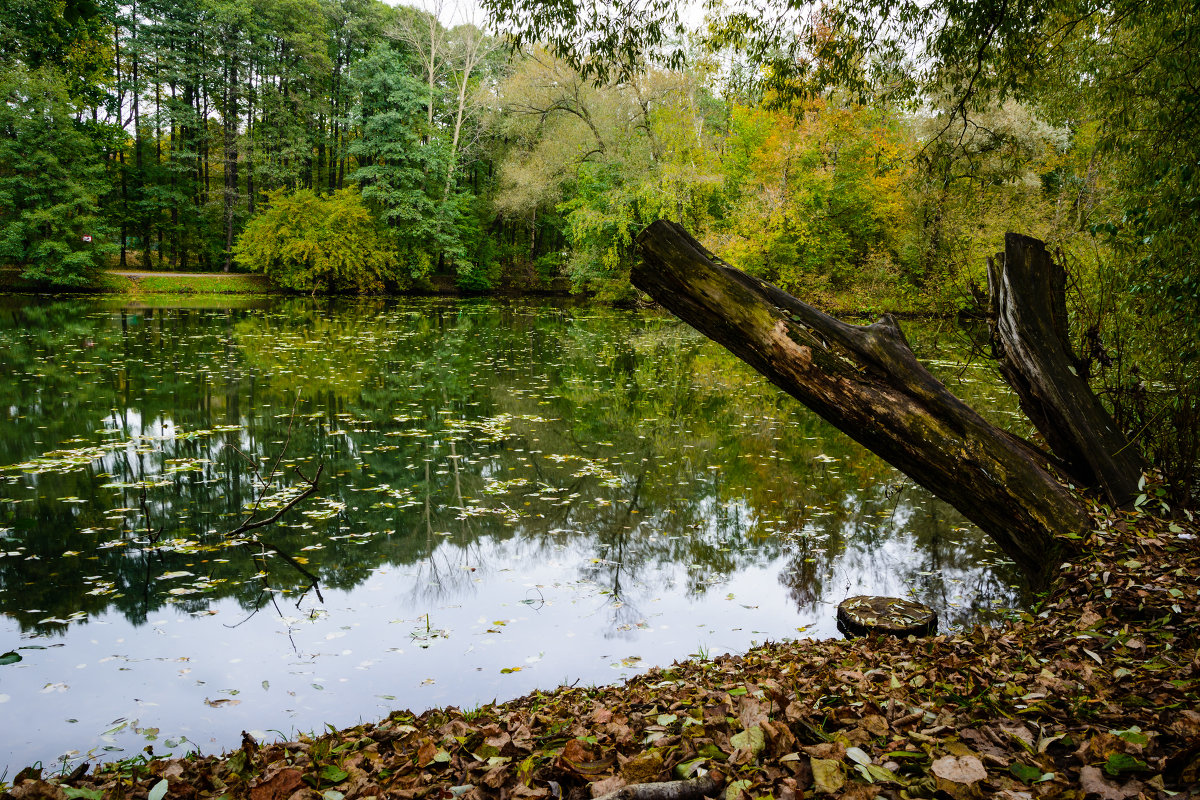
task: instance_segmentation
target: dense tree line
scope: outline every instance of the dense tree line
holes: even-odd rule
[[[100,266],[211,270],[232,268],[237,239],[246,222],[265,210],[273,196],[304,190],[325,196],[356,186],[397,236],[396,248],[418,273],[451,260],[464,267],[475,263],[482,225],[475,199],[485,194],[488,161],[474,145],[474,92],[497,48],[472,24],[446,30],[427,13],[370,0],[62,0],[46,3],[22,0],[7,5],[0,26],[7,152],[0,153],[0,178],[4,183],[4,260],[53,283],[79,283]]]
[[[255,269],[296,290],[370,292],[408,287],[432,274],[452,275],[463,288],[488,291],[506,277],[532,283],[561,275],[608,300],[627,300],[633,235],[656,217],[683,220],[748,269],[788,287],[882,299],[939,290],[939,279],[992,229],[979,230],[981,184],[994,205],[1019,196],[1045,206],[1043,194],[1025,191],[1047,152],[1062,152],[1063,137],[1016,105],[979,146],[970,179],[937,188],[914,159],[935,119],[831,96],[783,108],[769,92],[742,77],[751,67],[697,47],[690,68],[653,67],[598,83],[567,60],[536,47],[515,53],[471,23],[446,28],[434,14],[371,0],[63,0],[51,3],[10,2],[1,21],[5,143],[0,154],[0,258],[51,284],[80,284],[101,267],[186,270]]]

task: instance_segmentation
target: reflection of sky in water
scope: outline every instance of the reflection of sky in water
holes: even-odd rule
[[[790,556],[768,557],[710,585],[708,593],[692,597],[677,590],[688,582],[689,565],[668,565],[623,582],[624,597],[613,598],[610,584],[580,578],[580,565],[592,560],[589,547],[539,546],[513,540],[472,546],[469,551],[453,546],[438,548],[436,573],[427,562],[407,569],[382,567],[351,592],[325,590],[323,605],[308,597],[299,610],[281,600],[282,617],[269,605],[253,616],[228,599],[197,618],[165,607],[137,627],[113,613],[71,628],[68,636],[23,640],[23,645],[67,643],[65,647],[23,652],[25,660],[4,670],[5,718],[38,720],[33,726],[12,726],[4,739],[13,764],[54,756],[69,749],[121,747],[130,755],[146,743],[132,728],[158,728],[162,738],[185,736],[205,753],[231,747],[241,730],[305,731],[375,719],[400,706],[415,709],[448,704],[468,707],[566,683],[605,684],[653,664],[666,664],[700,652],[716,654],[788,638],[837,636],[831,608],[840,598],[860,593],[903,594],[908,588],[890,567],[913,557],[895,540],[861,559],[847,558],[833,569],[829,597],[818,598],[799,612],[786,579]],[[106,737],[97,735],[126,721],[131,726]],[[12,625],[2,624],[0,633],[13,642]]]
[[[852,594],[916,595],[956,622],[970,621],[981,608],[1013,602],[1007,573],[987,569],[995,554],[961,518],[805,412],[715,347],[664,318],[444,303],[408,309],[320,313],[293,323],[291,314],[150,312],[137,324],[68,307],[41,332],[26,319],[0,326],[0,352],[19,379],[0,384],[0,467],[59,449],[106,446],[73,472],[0,472],[0,587],[0,652],[21,647],[22,662],[0,667],[0,717],[31,722],[7,728],[0,771],[74,750],[100,758],[133,755],[151,740],[159,753],[181,736],[206,753],[235,746],[242,729],[287,734],[379,718],[392,709],[477,704],[568,683],[599,684],[697,653],[719,654],[786,638],[835,636],[834,605]],[[164,538],[218,543],[253,495],[243,453],[264,464],[291,436],[293,458],[311,474],[315,453],[325,453],[327,472],[317,499],[270,534],[320,576],[324,603],[276,558],[270,558],[266,592],[245,549],[148,550],[138,480],[149,482],[145,503]],[[167,592],[201,578],[218,580],[203,594],[174,597]],[[317,386],[305,373],[328,368],[336,353],[336,378]],[[288,420],[296,384],[307,390],[292,432]]]

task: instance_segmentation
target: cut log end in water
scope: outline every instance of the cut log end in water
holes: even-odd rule
[[[837,626],[846,636],[860,636],[874,634],[883,634],[904,637],[911,635],[926,636],[937,631],[937,614],[927,606],[911,600],[878,596],[856,596],[843,601],[837,608]]]

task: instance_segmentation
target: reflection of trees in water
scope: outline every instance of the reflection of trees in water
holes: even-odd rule
[[[811,519],[793,539],[797,550],[779,577],[802,614],[826,613],[817,609],[818,602],[834,603],[860,592],[860,586],[893,586],[893,593],[912,592],[916,598],[937,611],[942,625],[959,625],[978,618],[982,611],[1018,604],[1020,595],[1009,586],[1019,580],[1014,567],[999,565],[992,543],[952,509],[916,487],[893,485],[845,495],[838,512]],[[979,569],[983,563],[997,564],[993,571]]]
[[[0,558],[0,607],[31,629],[43,618],[100,613],[110,604],[135,621],[170,601],[171,582],[154,579],[139,595],[153,553],[152,572],[191,571],[214,586],[177,604],[201,612],[212,597],[232,597],[249,610],[262,604],[262,587],[246,576],[267,572],[274,595],[299,596],[308,583],[274,556],[256,562],[218,539],[253,495],[252,476],[233,448],[261,460],[283,436],[293,389],[304,386],[291,452],[300,454],[281,466],[329,464],[313,517],[299,517],[271,533],[277,547],[302,556],[323,586],[350,589],[382,565],[414,566],[411,595],[419,603],[439,603],[467,596],[483,573],[480,542],[521,539],[531,559],[550,557],[565,544],[582,556],[581,577],[610,593],[613,630],[632,624],[662,575],[684,575],[685,591],[698,594],[743,567],[778,557],[784,546],[772,531],[812,531],[786,547],[797,548],[783,579],[802,609],[830,590],[831,564],[849,545],[880,553],[904,531],[922,548],[918,566],[879,562],[873,569],[917,577],[936,563],[945,576],[972,575],[979,547],[950,545],[951,522],[930,522],[929,502],[909,499],[894,507],[884,490],[895,474],[680,324],[656,318],[590,311],[587,319],[557,308],[435,303],[398,308],[381,305],[327,308],[292,300],[273,312],[156,310],[86,316],[74,305],[13,311],[0,331],[1,356],[0,403],[17,411],[0,422],[0,464],[13,464],[52,449],[110,443],[102,457],[66,474],[9,475],[0,495],[0,523],[39,560]],[[167,523],[164,541],[194,541],[197,546],[144,549],[137,501],[145,483],[150,516]],[[525,481],[489,495],[496,481]],[[113,590],[89,595],[102,582]],[[64,548],[85,556],[61,558]]]

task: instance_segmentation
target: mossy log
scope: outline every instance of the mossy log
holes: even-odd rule
[[[917,361],[896,321],[888,314],[872,325],[856,326],[834,319],[773,286],[729,266],[712,255],[681,226],[661,219],[644,230],[637,240],[643,260],[633,269],[632,282],[683,320],[722,345],[815,412],[959,510],[986,532],[1038,583],[1057,562],[1064,542],[1091,527],[1085,503],[1057,479],[1048,456],[1030,443],[991,424],[956,397]]]

